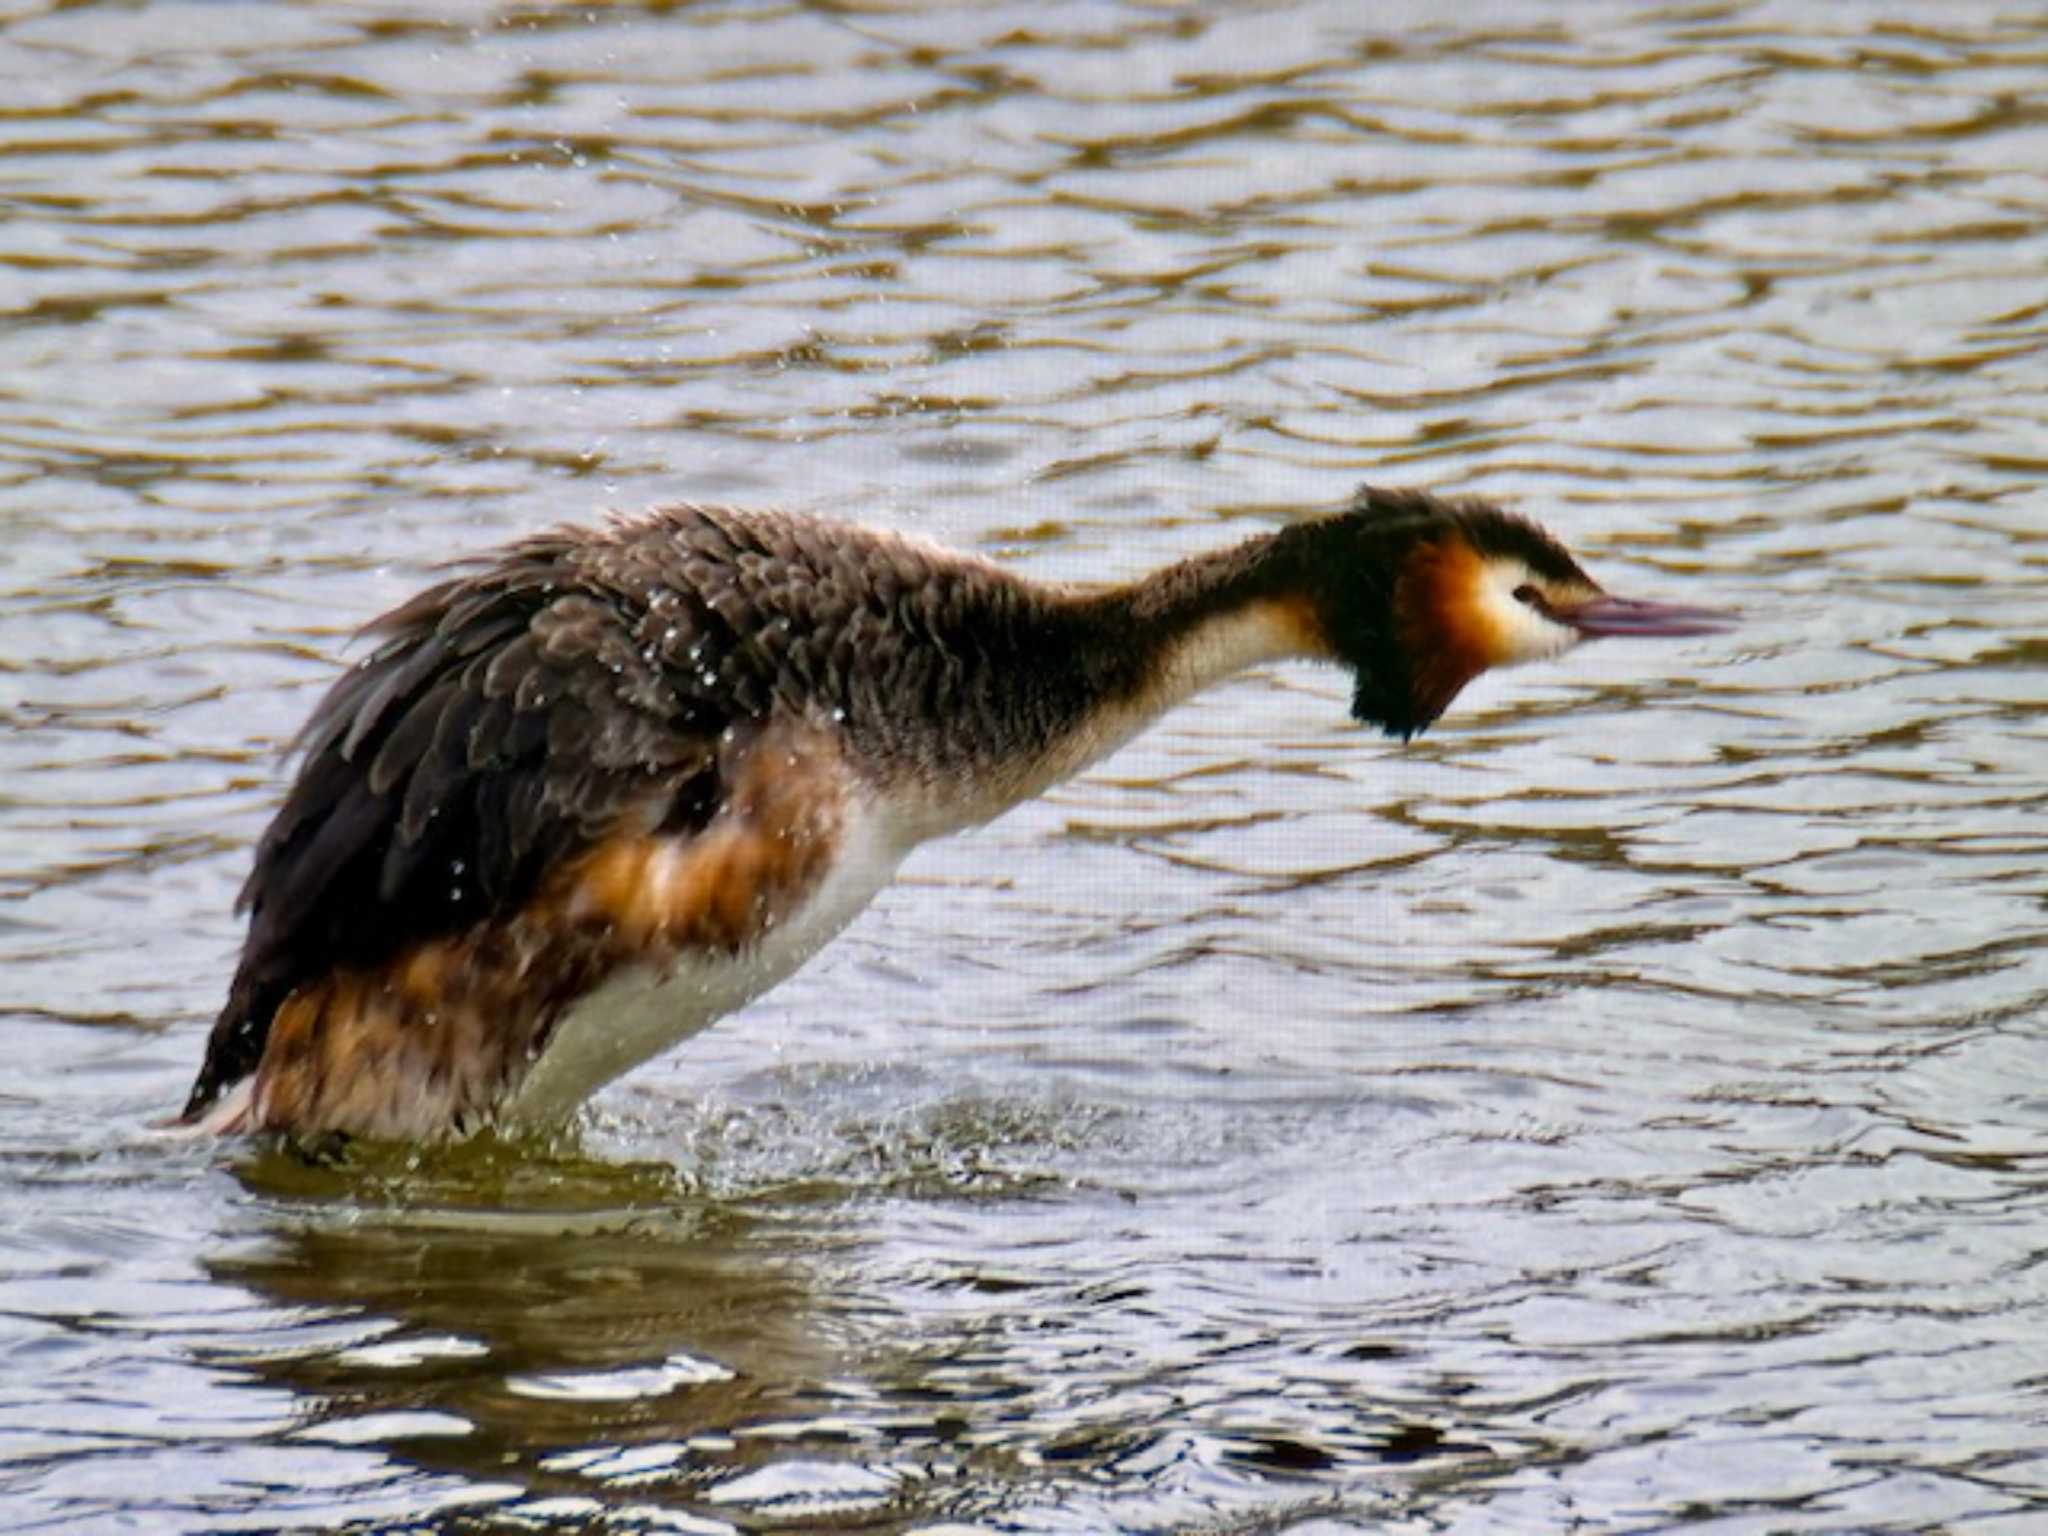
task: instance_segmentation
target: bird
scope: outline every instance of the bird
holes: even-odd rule
[[[808,515],[687,503],[534,534],[468,562],[366,628],[380,642],[325,693],[296,741],[297,767],[237,902],[250,916],[239,962],[178,1124],[197,1132],[420,1142],[565,1121],[598,1089],[774,986],[847,925],[920,842],[988,821],[1102,758],[1180,701],[1244,669],[1294,657],[1348,668],[1354,719],[1404,741],[1432,724],[1487,669],[1556,657],[1589,638],[1711,635],[1733,623],[1725,610],[1612,597],[1538,524],[1484,500],[1366,486],[1346,503],[1118,583],[1049,583],[912,536]]]

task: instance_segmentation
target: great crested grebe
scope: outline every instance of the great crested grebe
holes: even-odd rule
[[[1539,527],[1487,504],[1365,488],[1351,505],[1106,588],[1036,583],[987,561],[892,534],[800,516],[688,505],[523,540],[376,621],[383,645],[336,682],[309,719],[296,780],[261,840],[241,900],[252,916],[239,966],[181,1120],[201,1129],[420,1138],[561,1118],[606,1083],[787,977],[862,909],[919,841],[988,820],[1102,757],[1179,701],[1242,668],[1286,657],[1339,662],[1353,671],[1355,718],[1404,739],[1425,728],[1484,669],[1557,655],[1589,636],[1701,635],[1726,627],[1715,611],[1611,598]]]

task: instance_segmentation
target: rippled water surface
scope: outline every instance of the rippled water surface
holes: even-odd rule
[[[13,1530],[878,1531],[2027,1531],[2048,1529],[2048,711],[2048,19],[2002,4],[664,4],[12,5],[0,32],[0,977],[0,1523]],[[1349,727],[1336,674],[1283,668],[1216,690],[1046,802],[914,858],[899,886],[790,985],[601,1096],[573,1142],[307,1164],[253,1147],[165,1141],[240,939],[230,903],[280,779],[279,751],[367,617],[419,585],[435,560],[555,521],[686,497],[805,507],[920,531],[1050,578],[1121,576],[1338,500],[1360,479],[1493,495],[1550,523],[1619,591],[1743,608],[1735,636],[1602,647],[1476,686],[1434,733],[1404,749]]]

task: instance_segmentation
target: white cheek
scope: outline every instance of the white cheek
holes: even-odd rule
[[[1513,594],[1525,576],[1497,574],[1485,583],[1485,612],[1500,649],[1501,659],[1497,664],[1510,666],[1554,657],[1573,647],[1582,638],[1576,629],[1548,617],[1530,605],[1517,600]]]

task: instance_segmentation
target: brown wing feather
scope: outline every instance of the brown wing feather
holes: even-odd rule
[[[547,1048],[552,1027],[570,1006],[625,964],[664,968],[683,953],[737,954],[795,911],[824,875],[843,827],[849,778],[834,742],[805,728],[784,726],[744,732],[724,744],[720,773],[732,793],[700,833],[623,828],[549,869],[525,904],[454,934],[410,944],[375,967],[339,967],[294,990],[276,1011],[237,1128],[418,1138],[471,1128],[493,1115]]]
[[[735,793],[733,748],[774,722],[832,719],[862,767],[939,785],[986,767],[988,755],[1057,737],[1101,687],[1053,605],[993,568],[881,535],[797,517],[680,506],[595,531],[558,530],[512,547],[494,565],[427,590],[373,627],[386,638],[376,654],[337,681],[307,725],[297,777],[259,846],[243,899],[252,919],[240,965],[184,1113],[199,1120],[264,1060],[274,1027],[294,1038],[310,1017],[364,1012],[315,995],[341,977],[385,974],[415,947],[487,931],[529,909],[550,873],[621,837],[699,835]],[[687,919],[705,934],[746,927],[737,911],[730,920]]]
[[[252,915],[242,960],[184,1113],[194,1119],[261,1060],[274,1014],[296,988],[339,967],[362,970],[388,961],[405,943],[445,935],[515,909],[532,895],[546,869],[633,819],[688,828],[709,814],[717,739],[734,713],[705,690],[681,686],[666,658],[702,610],[688,603],[661,617],[660,644],[648,639],[648,591],[604,557],[620,548],[560,535],[528,541],[495,568],[431,588],[378,623],[386,644],[335,684],[309,720],[297,777],[261,842],[241,899]]]

